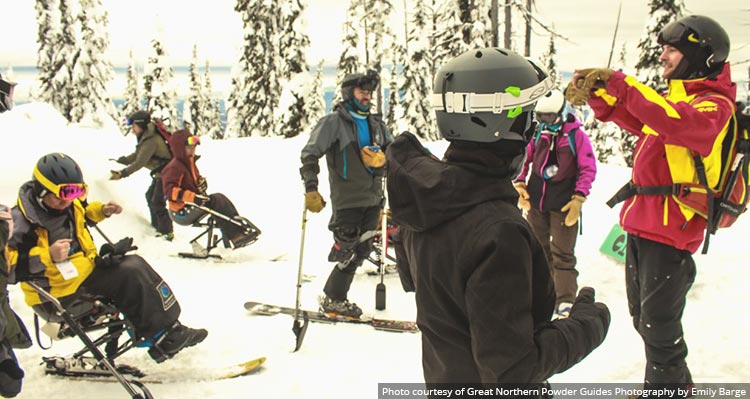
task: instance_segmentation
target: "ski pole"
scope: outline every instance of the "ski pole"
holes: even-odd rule
[[[298,351],[302,344],[307,327],[308,327],[309,319],[307,312],[301,310],[301,292],[303,272],[302,271],[303,264],[304,246],[306,226],[307,216],[307,207],[305,204],[303,208],[301,230],[301,234],[298,269],[294,318],[292,330],[295,335],[296,342],[294,352]],[[300,313],[302,313],[303,322],[301,325],[299,319]]]
[[[113,244],[113,243],[108,237],[100,228],[98,225],[99,224],[94,224],[93,226],[98,232],[109,244]]]
[[[379,265],[380,281],[376,287],[376,310],[384,310],[386,307],[386,287],[384,283],[385,269],[385,261],[387,254],[387,195],[386,178],[384,175],[383,180],[383,203],[381,223],[381,253],[379,259]]]

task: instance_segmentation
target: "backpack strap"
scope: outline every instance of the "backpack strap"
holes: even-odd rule
[[[574,128],[574,129],[567,133],[569,145],[574,157],[577,157],[577,153],[576,149],[575,138],[576,132],[578,131],[578,127]]]

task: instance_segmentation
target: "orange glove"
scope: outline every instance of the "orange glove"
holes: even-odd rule
[[[575,225],[578,221],[580,217],[581,208],[583,203],[585,202],[586,198],[578,194],[574,194],[571,199],[561,210],[563,212],[568,212],[565,218],[565,225],[569,227]]]
[[[515,183],[514,182],[514,186],[517,191],[519,195],[518,206],[522,209],[526,211],[530,211],[531,205],[529,199],[530,197],[527,191],[525,182],[520,181]]]
[[[385,163],[386,159],[384,152],[380,150],[380,146],[366,146],[361,149],[361,153],[363,161],[366,166],[374,168],[378,168],[382,167]]]
[[[318,213],[325,207],[326,203],[323,198],[318,191],[310,191],[305,193],[305,203],[306,209],[314,213]]]

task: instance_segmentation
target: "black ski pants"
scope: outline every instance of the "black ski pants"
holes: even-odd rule
[[[686,296],[694,281],[696,273],[695,264],[689,251],[681,250],[671,246],[628,234],[626,260],[626,286],[629,309],[634,326],[641,336],[645,346],[646,363],[645,384],[688,384],[693,382],[685,359],[689,351],[684,339],[681,320],[686,303]]]
[[[152,181],[145,195],[150,212],[151,224],[160,234],[167,234],[173,232],[173,228],[172,221],[169,216],[166,205],[166,198],[163,191],[162,183],[160,173],[152,176]]]
[[[118,310],[122,312],[135,328],[135,333],[138,338],[152,338],[156,334],[173,325],[180,315],[181,309],[171,289],[156,271],[141,257],[137,255],[127,255],[122,257],[119,263],[110,267],[96,267],[93,271],[84,281],[79,289],[91,294],[111,299]]]
[[[376,229],[381,208],[376,206],[373,207],[365,207],[334,210],[328,229],[333,232],[334,240],[345,245],[353,240],[358,240],[361,234]],[[345,300],[357,269],[369,255],[372,250],[372,238],[356,244],[354,250],[356,257],[346,265],[339,263],[334,266],[324,287],[324,293],[330,298],[336,300]]]

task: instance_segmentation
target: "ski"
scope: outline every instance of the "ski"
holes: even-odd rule
[[[416,322],[400,320],[380,319],[369,316],[363,316],[359,318],[322,313],[323,312],[301,309],[308,314],[310,321],[331,324],[341,322],[346,323],[370,325],[377,330],[395,332],[405,332],[414,333],[419,332]],[[245,302],[244,308],[254,315],[271,316],[281,314],[285,314],[294,316],[295,309],[290,307],[283,307],[257,302]]]
[[[78,381],[105,382],[119,382],[116,378],[99,364],[95,359],[86,357],[74,359],[59,357],[44,357],[45,374]],[[199,380],[216,381],[235,378],[251,374],[259,370],[266,361],[266,357],[260,357],[244,362],[210,371],[209,375]],[[125,365],[118,365],[117,369],[127,380],[150,384],[163,384],[164,380],[148,376],[139,369]]]

